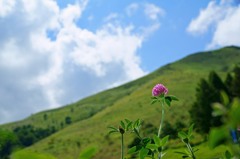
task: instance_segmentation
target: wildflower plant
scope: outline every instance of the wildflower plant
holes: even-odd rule
[[[130,133],[134,132],[135,133],[140,137],[139,133],[141,125],[141,120],[139,119],[135,121],[131,121],[127,119],[120,121],[120,123],[118,127],[119,128],[111,127],[112,126],[108,127],[110,129],[109,134],[114,133],[120,133],[121,135],[121,159],[124,159],[124,134],[126,133]]]
[[[195,149],[191,146],[190,141],[192,140],[193,136],[192,131],[193,133],[193,129],[194,125],[193,123],[189,128],[187,132],[182,131],[178,132],[178,135],[182,142],[186,145],[187,149],[185,152],[175,152],[181,154],[182,156],[182,158],[189,158],[187,157],[194,159],[196,159],[195,152],[199,150],[200,149]]]
[[[166,136],[161,138],[161,133],[164,121],[165,109],[166,109],[171,106],[171,102],[174,101],[178,101],[177,97],[171,95],[167,95],[168,93],[168,89],[162,84],[158,84],[153,87],[152,92],[152,100],[151,104],[160,103],[161,108],[162,112],[160,123],[157,135],[155,135],[151,138],[149,137],[145,137],[141,136],[140,132],[141,122],[139,119],[133,122],[127,119],[123,120],[125,121],[120,121],[120,125],[118,128],[110,127],[109,128],[111,129],[109,133],[120,133],[122,138],[121,139],[121,159],[124,159],[124,135],[126,132],[135,133],[138,138],[139,138],[141,142],[134,146],[129,149],[128,153],[131,154],[135,153],[139,153],[139,155],[140,159],[144,159],[145,157],[149,157],[153,159],[157,158],[160,159],[166,154],[163,151],[165,146],[168,141],[169,137],[169,135]]]
[[[170,95],[167,95],[168,91],[168,89],[162,84],[158,84],[154,86],[152,90],[152,100],[151,104],[158,103],[156,102],[160,103],[162,112],[161,119],[157,136],[154,137],[154,142],[156,147],[158,147],[157,149],[158,155],[158,159],[160,159],[164,156],[163,149],[168,140],[169,136],[168,135],[162,138],[164,139],[160,140],[162,128],[163,127],[163,123],[165,114],[165,106],[171,107],[170,106],[172,101],[178,101],[178,98],[174,96]]]

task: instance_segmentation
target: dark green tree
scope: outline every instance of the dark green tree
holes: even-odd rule
[[[240,97],[240,68],[239,66],[235,66],[234,70],[233,68],[233,73],[232,88],[232,93],[234,97]]]
[[[227,93],[228,91],[227,87],[226,86],[216,72],[212,71],[211,71],[209,75],[209,82],[210,86],[214,89],[215,96],[216,96],[215,98],[219,100],[220,100],[220,96],[218,95],[220,95],[220,91],[223,91]]]
[[[67,116],[66,118],[65,116],[65,123],[67,124],[71,124],[72,122],[71,117]]]
[[[212,90],[212,93],[208,95],[210,95],[210,102],[211,102],[210,104],[211,108],[212,108],[212,104],[217,102],[221,103],[222,101],[221,95],[221,91],[223,91],[227,93],[228,95],[229,93],[229,92],[226,86],[216,72],[212,71],[211,73],[210,71],[209,78],[209,84]],[[218,126],[222,125],[221,116],[215,117],[212,116],[211,121],[211,126]],[[212,113],[212,109],[211,110],[211,115]]]
[[[221,91],[223,91],[229,94],[229,91],[226,86],[222,81],[220,77],[218,76],[216,72],[213,71],[209,73],[209,77],[207,82],[205,79],[201,79],[197,89],[196,92],[196,100],[193,104],[191,109],[190,110],[190,115],[193,123],[195,123],[197,131],[203,134],[207,134],[212,126],[213,127],[214,127],[222,125],[221,117],[220,116],[216,117],[212,116],[213,109],[212,108],[212,104],[217,102],[221,103]]]
[[[13,132],[6,130],[0,130],[0,158],[3,159],[9,159],[9,156],[14,149],[15,148],[17,147],[19,143],[17,138]]]
[[[232,92],[233,77],[231,74],[232,73],[228,73],[226,77],[225,82],[224,82],[228,91],[228,95],[231,99],[233,97]]]
[[[48,115],[46,114],[44,114],[43,117],[44,120],[47,120],[48,119]]]
[[[205,79],[201,79],[199,84],[196,90],[196,100],[193,104],[189,112],[190,112],[190,116],[193,123],[195,123],[196,127],[196,130],[201,133],[204,134],[209,132],[211,126],[211,122],[210,122],[212,117],[211,112],[212,112],[211,103],[211,95],[213,91],[209,84],[208,83]]]

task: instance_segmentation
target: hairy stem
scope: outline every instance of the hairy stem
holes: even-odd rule
[[[193,159],[197,159],[196,158],[194,154],[193,150],[190,144],[188,143],[186,143],[187,146],[190,152]]]
[[[161,120],[158,132],[158,137],[160,138],[162,128],[164,117],[164,113],[165,115],[164,110],[162,106],[162,113]]]
[[[158,137],[160,138],[162,127],[164,119],[164,113],[165,115],[164,109],[164,105],[163,101],[161,101],[162,111],[161,121],[160,124],[158,132]],[[162,155],[163,147],[161,151],[158,155],[158,159],[161,159]]]

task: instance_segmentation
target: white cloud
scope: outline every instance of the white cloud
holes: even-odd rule
[[[214,35],[212,41],[209,45],[208,48],[212,48],[220,46],[226,46],[233,45],[240,46],[240,7],[236,7],[238,8],[232,8],[229,12],[225,17],[225,18],[220,21],[219,22],[214,33]]]
[[[192,34],[201,34],[205,33],[209,30],[213,31],[213,37],[211,43],[207,45],[207,48],[213,48],[221,46],[234,45],[240,45],[240,6],[238,5],[234,5],[234,2],[230,0],[223,0],[218,3],[216,2],[218,1],[211,1],[206,8],[201,10],[197,18],[193,19],[189,25],[187,29],[188,32]]]
[[[210,1],[207,7],[207,8],[201,10],[198,17],[195,19],[193,19],[187,29],[188,31],[189,32],[198,34],[205,33],[211,25],[219,21],[226,14],[226,10],[223,9],[222,6],[220,6],[216,4],[218,2],[214,1]]]
[[[116,13],[112,13],[110,14],[106,17],[104,18],[104,22],[106,22],[114,20],[118,18],[120,16]]]
[[[60,8],[54,0],[36,0],[30,2],[26,0],[11,0],[4,2],[0,0],[0,15],[1,19],[0,24],[0,90],[0,122],[10,121],[22,118],[34,112],[63,105],[72,102],[96,92],[137,78],[143,76],[146,72],[141,69],[141,60],[137,53],[147,36],[155,31],[159,28],[159,23],[155,18],[160,14],[158,10],[150,16],[153,22],[148,25],[137,27],[132,24],[123,24],[114,22],[118,17],[111,18],[95,31],[91,31],[83,28],[77,24],[82,15],[87,4],[87,0],[68,5],[64,8]],[[54,38],[49,35],[49,31],[54,33]]]
[[[3,17],[7,15],[8,14],[10,14],[13,9],[13,8],[15,5],[15,0],[7,0],[9,1],[0,0],[0,17]]]
[[[132,16],[139,8],[139,4],[137,3],[133,3],[131,4],[126,7],[126,12],[128,16]]]
[[[152,20],[159,20],[157,19],[165,14],[164,10],[159,7],[155,5],[150,3],[146,3],[145,6],[144,13],[145,11],[146,16]]]

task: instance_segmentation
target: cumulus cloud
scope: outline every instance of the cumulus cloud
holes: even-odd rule
[[[8,1],[0,1],[0,77],[0,122],[2,123],[20,119],[38,111],[56,107],[73,102],[79,99],[104,89],[124,83],[142,76],[147,73],[141,67],[141,60],[137,52],[141,47],[146,36],[145,31],[138,28],[144,28],[150,33],[156,31],[156,24],[156,19],[160,13],[157,10],[153,13],[147,13],[151,19],[155,22],[145,26],[134,26],[134,24],[124,25],[112,22],[119,17],[110,18],[100,27],[95,32],[82,27],[78,24],[78,20],[82,18],[82,14],[88,4],[87,0],[78,1],[74,4],[69,4],[64,8],[60,8],[55,0],[37,0],[33,1],[19,0],[10,0]]]
[[[223,0],[221,1],[211,1],[206,8],[201,10],[197,18],[193,19],[189,25],[187,29],[188,32],[192,34],[201,34],[205,33],[210,30],[211,31],[213,31],[213,36],[212,40],[210,44],[208,44],[207,48],[213,48],[221,46],[234,45],[240,45],[240,22],[239,24],[240,18],[240,8],[239,4],[235,1],[227,0]]]

